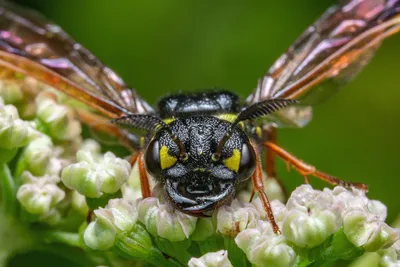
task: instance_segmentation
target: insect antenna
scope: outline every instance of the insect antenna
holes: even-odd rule
[[[239,122],[247,120],[254,119],[270,114],[283,108],[291,105],[299,103],[299,101],[290,99],[282,99],[276,98],[278,99],[271,99],[265,100],[249,106],[240,112],[235,120],[231,125],[230,128],[220,141],[218,145],[217,150],[213,155],[213,160],[217,160],[221,157],[222,149],[227,140],[231,137],[234,128]]]
[[[172,139],[177,145],[179,149],[180,158],[186,158],[187,154],[186,154],[184,146],[180,139],[174,134],[168,124],[165,123],[162,119],[158,117],[153,115],[143,114],[130,114],[111,120],[111,123],[129,128],[132,128],[140,130],[144,130],[148,132],[154,132],[164,128],[168,132]]]

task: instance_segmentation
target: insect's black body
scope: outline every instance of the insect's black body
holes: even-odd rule
[[[182,94],[172,95],[161,99],[158,104],[158,109],[159,115],[163,118],[165,118],[191,114],[203,115],[208,114],[213,114],[228,113],[237,114],[241,108],[239,97],[235,94],[225,91],[221,91],[219,92],[208,92],[200,93]]]
[[[251,176],[255,166],[255,156],[250,139],[244,130],[235,124],[229,139],[223,147],[220,159],[216,160],[213,156],[218,149],[218,145],[227,132],[231,130],[233,121],[228,120],[236,117],[241,108],[238,96],[229,92],[211,92],[173,95],[162,99],[158,105],[160,116],[168,125],[168,130],[162,129],[155,133],[148,147],[146,155],[147,168],[153,176],[160,179],[164,183],[168,199],[180,210],[199,216],[204,216],[209,211],[231,199],[234,195],[236,186]],[[186,159],[180,159],[180,149],[170,134],[182,142],[186,155]]]

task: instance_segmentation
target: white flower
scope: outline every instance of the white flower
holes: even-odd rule
[[[0,97],[2,97],[5,103],[13,104],[19,102],[23,99],[23,93],[21,89],[21,84],[18,83],[14,81],[5,79],[6,80],[1,79],[3,80],[0,80]]]
[[[232,265],[229,260],[228,257],[228,252],[224,250],[223,250],[211,253],[207,253],[201,257],[199,258],[191,258],[187,265],[190,267],[231,267]]]
[[[254,205],[247,203],[242,204],[235,198],[230,205],[225,205],[220,207],[216,213],[217,227],[217,231],[224,235],[229,236],[236,236],[240,232],[247,228],[249,224],[256,223],[260,218],[258,211]]]
[[[51,176],[47,175],[42,177],[34,177],[30,172],[23,172],[22,177],[23,185],[18,189],[17,198],[20,202],[23,207],[29,212],[33,214],[37,214],[42,215],[50,212],[50,210],[54,208],[56,204],[63,200],[65,196],[65,192],[58,187],[57,184],[59,182],[59,178],[55,176]]]
[[[73,190],[72,193],[71,200],[71,204],[73,208],[81,214],[86,216],[89,211],[88,204],[87,206],[86,198],[82,195],[77,192],[78,191]]]
[[[115,229],[107,227],[107,225],[95,222],[91,222],[86,229],[84,233],[84,240],[87,246],[95,250],[106,250],[110,248],[114,245],[116,238],[116,233]]]
[[[95,214],[98,220],[104,221],[109,221],[109,224],[113,225],[117,232],[126,231],[130,230],[136,222],[137,218],[137,213],[135,207],[129,204],[126,200],[122,199],[111,199],[105,208],[100,208],[94,211]]]
[[[96,220],[90,223],[86,229],[84,235],[84,242],[91,248],[97,250],[105,250],[113,246],[116,240],[116,234],[123,232],[127,232],[133,228],[137,220],[137,213],[135,207],[131,205],[124,199],[112,199],[105,208],[99,208],[93,212],[96,216]]]
[[[400,262],[399,251],[395,251],[397,250],[393,248],[389,248],[389,249],[383,251],[382,256],[380,262],[380,266],[383,267],[400,267]]]
[[[108,152],[102,157],[80,149],[77,153],[77,157],[78,163],[70,165],[63,169],[62,174],[62,182],[69,188],[74,189],[85,196],[91,198],[97,198],[103,195],[103,193],[111,194],[117,192],[127,180],[129,176],[131,168],[128,161],[118,158],[113,153]]]
[[[158,198],[151,197],[141,200],[139,200],[137,204],[138,216],[139,220],[145,225],[147,230],[154,236],[159,236],[174,242],[183,240],[189,237],[194,231],[196,226],[197,218],[183,213],[174,209],[167,204],[161,203]]]
[[[61,174],[61,170],[70,162],[68,160],[61,158],[64,150],[60,147],[55,147],[49,137],[43,134],[38,138],[29,143],[25,150],[22,156],[25,162],[25,166],[28,171],[37,176],[41,176],[46,174],[59,176]]]
[[[290,267],[296,265],[297,256],[293,248],[288,243],[284,235],[278,235],[274,233],[271,224],[265,221],[258,221],[256,227],[247,229],[239,233],[235,239],[236,244],[245,252],[249,261],[253,264],[257,266]]]
[[[358,208],[354,208],[344,212],[343,217],[344,232],[346,236],[354,245],[358,246],[362,246],[367,251],[376,251],[382,248],[386,248],[392,245],[399,237],[395,230],[389,226],[378,216],[374,214],[369,213],[365,210]]]
[[[36,126],[32,123],[20,120],[17,109],[11,105],[4,105],[3,101],[0,97],[0,148],[11,149],[25,146],[34,139],[39,136],[39,132],[34,128]]]
[[[293,192],[287,203],[287,209],[283,223],[282,231],[286,238],[295,244],[300,247],[314,247],[324,242],[329,236],[338,231],[342,224],[341,213],[341,208],[336,202],[334,196],[328,192],[323,192],[312,189],[310,185],[302,185]]]
[[[342,212],[341,214],[343,221],[344,232],[346,236],[354,245],[363,247],[367,251],[376,251],[382,248],[390,247],[399,237],[395,230],[389,226],[384,222],[387,215],[387,208],[381,202],[374,200],[369,200],[366,196],[364,191],[357,189],[347,190],[342,187],[335,187],[331,192],[337,201],[342,207]]]
[[[72,111],[69,107],[59,104],[45,93],[39,95],[36,99],[37,109],[37,120],[42,124],[45,131],[52,139],[64,141],[65,140],[73,140],[79,137],[81,133],[81,125],[78,120],[74,119]]]

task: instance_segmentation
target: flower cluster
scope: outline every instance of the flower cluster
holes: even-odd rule
[[[79,150],[76,155],[78,163],[70,165],[63,169],[62,174],[62,181],[68,188],[73,189],[90,198],[98,198],[105,193],[110,194],[116,193],[129,178],[131,168],[129,162],[116,157],[113,153],[108,152],[102,156],[87,150]]]
[[[138,166],[132,166],[122,157],[129,155],[122,150],[115,153],[101,151],[101,146],[95,141],[83,138],[81,134],[82,127],[73,115],[73,110],[67,106],[60,104],[54,94],[47,91],[30,100],[34,108],[30,118],[21,119],[18,112],[22,108],[7,104],[0,98],[0,192],[1,199],[0,214],[8,225],[14,224],[15,231],[7,234],[16,240],[6,251],[6,256],[38,246],[44,247],[57,242],[81,248],[83,260],[89,262],[88,266],[103,265],[129,266],[136,261],[157,266],[213,266],[217,267],[242,266],[275,266],[279,267],[320,266],[342,260],[350,261],[356,259],[362,267],[368,256],[373,255],[381,266],[400,266],[400,251],[399,230],[391,227],[385,222],[387,213],[386,207],[380,202],[368,199],[364,191],[353,189],[347,189],[339,186],[332,189],[316,190],[309,185],[299,186],[286,201],[282,189],[276,179],[264,177],[266,191],[271,200],[272,211],[282,234],[274,232],[261,202],[257,197],[249,203],[252,187],[245,188],[237,194],[237,198],[215,210],[210,218],[197,218],[175,210],[166,199],[162,183],[157,183],[151,178],[153,196],[142,200]],[[0,83],[0,95],[6,96],[7,103],[25,103],[21,96],[24,87],[8,87]],[[6,234],[0,227],[0,240]]]

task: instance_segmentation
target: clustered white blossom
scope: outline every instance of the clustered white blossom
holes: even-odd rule
[[[136,222],[137,218],[137,213],[134,206],[130,205],[125,199],[112,199],[105,208],[100,208],[94,211],[96,216],[96,220],[90,223],[86,229],[84,235],[84,239],[87,245],[93,249],[101,250],[105,250],[113,246],[118,233],[130,230]]]
[[[68,188],[76,190],[83,195],[90,198],[97,198],[101,196],[105,193],[110,194],[114,193],[120,190],[123,184],[128,180],[131,169],[129,162],[125,160],[118,158],[112,153],[108,152],[103,155],[99,155],[90,151],[81,150],[78,151],[76,156],[78,163],[70,165],[63,169],[62,174],[62,181]]]
[[[199,258],[191,258],[187,265],[190,267],[232,267],[232,265],[229,260],[228,257],[228,252],[223,250],[220,251],[207,253]]]
[[[57,104],[57,101],[46,95],[46,91],[45,93],[39,95],[36,99],[37,111],[37,121],[39,121],[45,129],[45,131],[52,139],[64,141],[66,140],[68,141],[73,140],[79,138],[81,131],[81,126],[80,122],[76,119],[74,117],[71,109],[64,105]]]
[[[5,105],[3,100],[0,97],[0,148],[5,149],[12,149],[22,147],[26,145],[38,136],[39,136],[39,132],[35,130],[35,125],[34,123],[21,120],[19,117],[18,111],[15,106],[9,105]]]
[[[33,214],[42,215],[49,213],[60,201],[64,199],[65,193],[61,188],[57,186],[60,180],[59,177],[55,176],[46,175],[42,177],[37,177],[33,176],[30,172],[25,171],[22,175],[22,184],[19,188],[17,193],[17,197],[23,207],[29,212]]]
[[[332,189],[316,190],[309,185],[303,185],[294,190],[285,205],[283,192],[277,181],[263,175],[274,216],[282,234],[275,234],[261,202],[257,197],[249,204],[251,189],[241,191],[232,202],[217,209],[210,218],[198,218],[183,213],[173,208],[163,196],[163,185],[152,180],[153,197],[141,199],[138,165],[131,167],[128,161],[110,152],[102,153],[100,145],[94,140],[81,140],[81,126],[67,106],[61,105],[49,94],[43,93],[33,101],[36,108],[35,118],[31,121],[21,120],[15,106],[5,105],[0,97],[0,163],[7,163],[13,159],[16,169],[14,173],[16,187],[15,196],[30,222],[43,223],[52,227],[69,223],[67,217],[70,212],[81,219],[78,235],[85,251],[96,250],[108,251],[108,256],[116,251],[112,261],[122,255],[131,260],[146,261],[154,265],[158,263],[177,265],[226,267],[239,265],[237,258],[255,266],[270,266],[283,267],[306,266],[316,261],[343,259],[339,249],[350,249],[358,256],[365,252],[375,252],[381,266],[390,267],[400,266],[400,251],[399,230],[391,227],[385,221],[388,212],[381,202],[368,199],[362,190],[345,188],[338,186]],[[20,102],[19,87],[8,92],[0,82],[0,94],[9,93],[7,101]],[[307,257],[310,250],[320,255],[319,259]],[[165,258],[163,254],[168,254],[171,258]],[[326,246],[331,249],[317,249]]]

